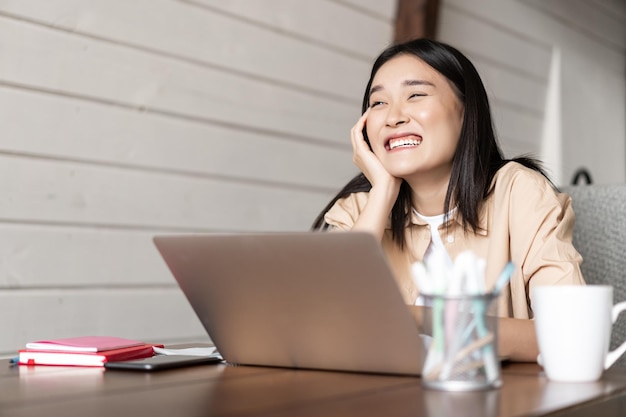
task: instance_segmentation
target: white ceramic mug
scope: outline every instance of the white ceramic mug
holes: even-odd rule
[[[612,286],[594,285],[581,286],[567,285],[536,286],[532,293],[532,304],[540,355],[538,359],[549,379],[557,381],[572,382],[586,382],[598,380],[605,369],[609,368],[626,350],[626,340],[614,351],[608,352],[613,324],[621,312],[626,310],[626,301],[613,305],[613,290]]]

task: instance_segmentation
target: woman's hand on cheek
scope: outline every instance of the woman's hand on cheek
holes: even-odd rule
[[[397,195],[402,179],[392,176],[384,167],[376,155],[372,151],[365,140],[363,132],[370,109],[368,109],[359,119],[355,125],[351,128],[351,138],[353,149],[353,162],[363,173],[372,185],[372,187],[387,187]]]

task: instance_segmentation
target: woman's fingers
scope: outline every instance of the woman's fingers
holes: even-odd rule
[[[367,111],[358,120],[351,130],[351,139],[353,150],[353,161],[367,176],[367,166],[378,161],[377,159],[371,150],[364,137],[363,132],[367,117]]]
[[[355,152],[359,149],[366,147],[369,151],[369,147],[365,141],[363,134],[363,129],[364,129],[369,112],[368,108],[361,116],[351,130],[351,138],[353,149]]]

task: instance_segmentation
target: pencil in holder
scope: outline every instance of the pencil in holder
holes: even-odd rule
[[[432,329],[432,338],[429,342],[422,373],[423,385],[428,388],[450,391],[467,391],[496,388],[501,386],[501,372],[499,359],[497,355],[497,311],[496,294],[489,293],[485,294],[452,296],[446,295],[423,295],[427,307],[424,316],[424,327]]]

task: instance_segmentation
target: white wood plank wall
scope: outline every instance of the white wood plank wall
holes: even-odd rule
[[[360,110],[360,101],[373,58],[390,42],[395,1],[316,1],[126,0],[0,0],[0,203],[0,355],[11,355],[28,340],[89,334],[109,334],[165,343],[207,337],[150,241],[154,234],[223,231],[307,230],[318,211],[347,179],[354,175],[348,133]]]

